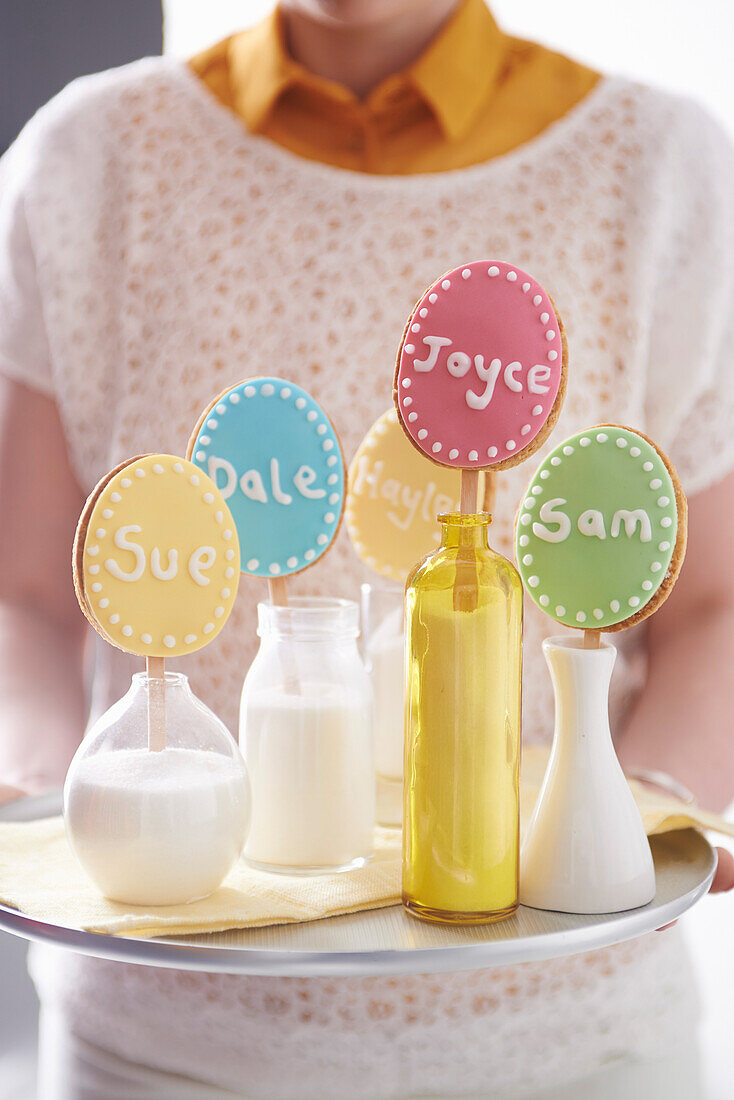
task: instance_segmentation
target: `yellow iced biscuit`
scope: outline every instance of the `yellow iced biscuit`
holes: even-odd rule
[[[460,471],[436,466],[425,458],[407,439],[399,423],[396,411],[391,409],[378,419],[364,438],[350,466],[345,518],[349,535],[358,555],[370,568],[393,580],[404,581],[409,571],[419,559],[434,549],[440,538],[437,514],[457,509],[460,492]]]
[[[174,656],[192,652],[210,642],[224,625],[231,610],[239,581],[239,546],[235,523],[221,493],[207,475],[184,458],[157,454],[137,458],[113,470],[93,491],[80,518],[74,549],[75,587],[83,610],[96,629],[116,647],[141,656]]]

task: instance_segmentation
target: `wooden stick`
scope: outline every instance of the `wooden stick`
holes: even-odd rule
[[[167,730],[165,689],[165,658],[156,656],[146,657],[146,672],[148,679],[148,751],[160,751],[166,748]]]
[[[478,581],[473,554],[468,554],[465,547],[459,546],[457,551],[455,580],[453,591],[453,605],[455,611],[472,611],[476,609],[478,600]],[[461,515],[476,515],[478,507],[479,470],[462,469],[461,476],[460,511]]]
[[[462,469],[461,474],[461,485],[460,508],[461,514],[476,514],[478,505],[479,471],[472,469]]]
[[[588,629],[583,631],[583,649],[599,649],[601,642],[601,633],[600,629]]]
[[[482,499],[482,510],[487,513],[492,513],[495,501],[497,489],[497,473],[492,470],[484,471],[484,481]]]
[[[283,649],[283,668],[285,692],[289,695],[301,695],[301,689],[293,652],[288,644]],[[288,607],[289,603],[286,577],[275,577],[268,579],[268,584],[271,603],[275,606]]]
[[[289,603],[286,577],[275,577],[268,579],[268,584],[271,603],[275,606],[289,607]]]

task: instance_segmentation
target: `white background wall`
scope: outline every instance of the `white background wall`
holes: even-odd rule
[[[734,3],[730,0],[490,0],[490,5],[501,26],[515,34],[536,39],[572,55],[604,71],[619,72],[693,95],[710,105],[734,132],[734,63],[731,56],[734,37]],[[273,4],[268,0],[164,0],[166,50],[184,57],[231,32],[259,19]]]

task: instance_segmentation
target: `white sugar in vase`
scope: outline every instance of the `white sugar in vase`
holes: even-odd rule
[[[141,673],[133,676],[130,691],[99,718],[82,742],[70,765],[64,788],[64,814],[67,836],[78,862],[99,891],[111,900],[131,905],[173,905],[200,899],[216,889],[240,856],[247,833],[250,814],[250,790],[246,769],[237,745],[222,722],[190,691],[186,675],[165,673],[166,745],[158,752],[148,748],[148,708],[151,685],[160,683]]]
[[[520,902],[534,908],[581,914],[617,912],[648,904],[655,896],[655,874],[649,843],[635,802],[615,753],[608,718],[609,687],[617,650],[608,643],[597,649],[584,649],[582,638],[555,636],[543,641],[543,651],[551,674],[555,697],[555,730],[551,754],[537,804],[522,847],[520,865]]]

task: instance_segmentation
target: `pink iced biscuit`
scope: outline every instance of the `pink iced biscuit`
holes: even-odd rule
[[[438,464],[463,468],[514,465],[542,432],[561,392],[565,361],[562,328],[549,297],[537,281],[517,267],[501,262],[483,261],[464,265],[443,276],[425,293],[410,319],[400,356],[396,380],[396,400],[403,425],[416,446]]]

